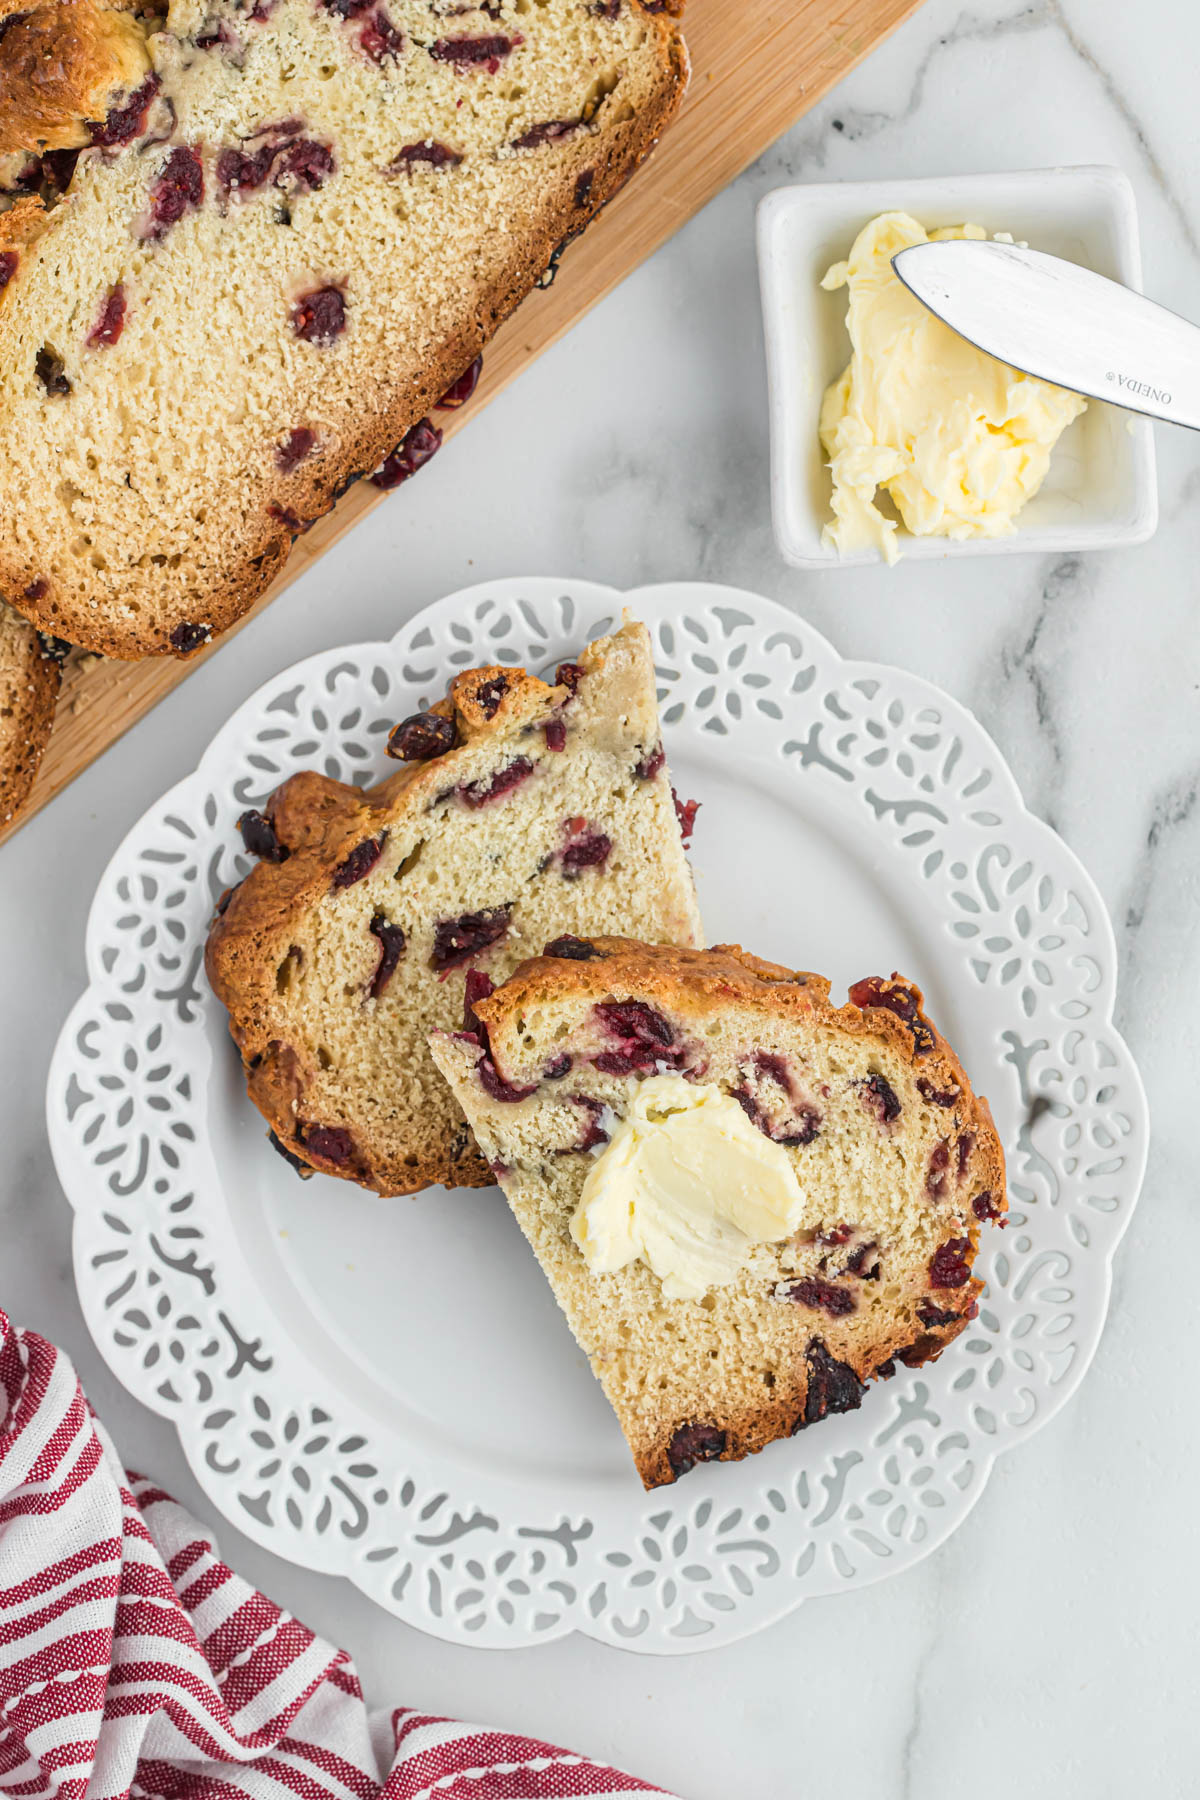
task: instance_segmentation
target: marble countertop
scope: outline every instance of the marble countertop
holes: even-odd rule
[[[1146,1194],[1117,1263],[1111,1320],[1094,1367],[1073,1405],[998,1469],[964,1528],[905,1577],[809,1606],[753,1640],[706,1655],[656,1661],[579,1639],[501,1655],[424,1639],[334,1579],[299,1572],[220,1524],[223,1552],[292,1611],[353,1652],[370,1698],[513,1726],[613,1760],[694,1800],[937,1796],[965,1779],[978,1800],[1193,1792],[1200,1730],[1188,1705],[1200,1563],[1192,1528],[1200,1455],[1184,1318],[1166,1301],[1165,1276],[1200,1257],[1193,1131],[1200,1046],[1194,1001],[1200,979],[1200,640],[1195,613],[1200,541],[1200,439],[1159,427],[1160,532],[1146,547],[1091,557],[1021,557],[809,574],[785,569],[769,524],[765,387],[753,238],[755,201],[778,183],[1107,161],[1123,167],[1137,190],[1148,292],[1183,313],[1200,317],[1200,164],[1194,154],[1200,10],[1179,0],[1113,0],[930,0],[904,28],[371,518],[4,848],[0,887],[0,1009],[10,1050],[0,1092],[0,1302],[69,1350],[125,1458],[208,1516],[171,1428],[123,1393],[90,1344],[72,1288],[68,1213],[46,1146],[42,1098],[53,1037],[84,982],[83,926],[93,887],[117,840],[169,783],[186,773],[227,713],[280,666],[336,642],[381,635],[442,592],[502,573],[576,573],[623,586],[683,576],[728,581],[774,596],[806,617],[843,652],[912,667],[967,702],[998,741],[1029,801],[1090,865],[1113,915],[1124,973],[1117,1021],[1141,1062],[1156,1126]]]

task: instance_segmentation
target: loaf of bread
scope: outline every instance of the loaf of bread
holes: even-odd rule
[[[295,775],[280,788],[264,811],[241,821],[246,844],[263,858],[215,919],[207,946],[207,971],[243,1057],[251,1096],[291,1159],[391,1195],[435,1184],[479,1186],[492,1181],[453,1095],[433,1067],[427,1037],[463,1022],[465,983],[483,974],[499,982],[551,936],[592,926],[658,940],[703,941],[659,732],[651,647],[644,625],[629,623],[560,668],[553,687],[513,668],[485,667],[455,676],[446,699],[396,727],[389,742],[407,765],[378,788],[362,791],[309,772]]]
[[[0,600],[0,826],[12,820],[27,797],[52,729],[60,679],[61,653],[66,647],[44,640],[34,627]]]
[[[0,593],[35,623],[72,643],[119,658],[191,653],[242,614],[283,564],[294,536],[329,508],[354,477],[384,468],[384,485],[417,467],[441,439],[424,415],[471,370],[490,334],[634,170],[678,108],[687,75],[684,43],[662,0],[176,0],[166,8],[74,0],[47,6],[0,0],[0,493]]]
[[[856,982],[847,1005],[835,1008],[824,978],[760,961],[734,946],[709,950],[647,946],[613,938],[560,939],[488,997],[477,983],[468,1031],[441,1033],[432,1048],[628,1438],[637,1468],[648,1489],[674,1480],[700,1460],[735,1460],[820,1419],[859,1406],[868,1380],[937,1355],[974,1313],[982,1283],[972,1274],[981,1226],[1006,1212],[1004,1159],[986,1102],[974,1096],[958,1060],[923,1013],[922,994],[898,976]],[[660,1155],[645,1163],[648,1225],[625,1204],[633,1188],[606,1191],[620,1201],[603,1270],[593,1208],[606,1188],[632,1167],[628,1124],[636,1106],[646,1141],[673,1113],[715,1108],[716,1136],[706,1128],[681,1142],[678,1165]],[[782,1177],[794,1193],[786,1237],[746,1233],[731,1218],[746,1219],[761,1199],[761,1181]],[[692,1170],[686,1207],[662,1171]],[[642,1253],[611,1244],[641,1231]],[[726,1160],[726,1145],[746,1136],[739,1160]]]

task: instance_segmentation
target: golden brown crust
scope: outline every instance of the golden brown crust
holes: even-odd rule
[[[26,6],[19,0],[0,0],[0,154],[18,151],[38,152],[82,147],[90,141],[89,122],[103,121],[117,93],[138,88],[150,68],[144,28],[130,10],[92,0],[59,0],[54,4]]]
[[[43,650],[37,632],[0,600],[0,822],[7,823],[17,813],[27,797],[52,730],[60,681],[60,664]]]
[[[373,472],[478,356],[494,333],[554,265],[559,255],[631,178],[676,115],[686,87],[689,69],[685,45],[672,21],[654,17],[670,75],[652,104],[643,108],[620,139],[597,138],[588,197],[581,203],[574,166],[565,172],[554,203],[522,237],[515,262],[480,300],[425,365],[380,401],[377,413],[355,402],[337,424],[337,451],[310,459],[288,476],[272,473],[261,481],[260,502],[241,530],[229,532],[225,508],[212,506],[211,515],[227,522],[213,532],[211,564],[180,593],[178,579],[147,566],[130,572],[129,591],[150,599],[137,618],[106,606],[92,594],[86,606],[76,606],[15,544],[0,542],[0,588],[39,626],[85,648],[117,659],[136,660],[153,655],[187,655],[241,618],[281,571],[296,537],[330,510],[352,482]],[[170,638],[187,626],[184,649]]]
[[[987,1101],[974,1094],[956,1053],[925,1014],[921,990],[899,975],[852,984],[862,1003],[831,1004],[827,978],[764,961],[732,944],[697,950],[598,937],[586,941],[596,955],[539,956],[528,961],[475,1010],[486,1029],[498,1068],[518,1067],[521,1020],[537,1007],[557,1001],[636,997],[686,1025],[710,1017],[715,1009],[748,1007],[792,1025],[803,1019],[880,1044],[902,1059],[932,1094],[953,1094],[954,1132],[970,1135],[973,1179],[992,1199],[994,1219],[1007,1212],[1004,1156]],[[687,1443],[700,1446],[694,1460],[738,1460],[826,1415],[858,1404],[865,1383],[889,1371],[895,1359],[914,1367],[934,1358],[965,1329],[984,1284],[975,1277],[955,1285],[943,1306],[931,1301],[936,1319],[917,1334],[899,1313],[889,1335],[878,1333],[865,1344],[848,1321],[834,1317],[822,1322],[819,1336],[797,1316],[795,1354],[774,1372],[774,1386],[745,1406],[715,1406],[703,1419],[660,1418],[639,1437],[628,1431],[637,1467],[647,1488],[675,1480],[688,1464]],[[970,1244],[970,1262],[977,1255],[980,1219],[973,1215],[963,1227]]]

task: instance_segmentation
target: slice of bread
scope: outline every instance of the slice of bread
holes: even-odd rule
[[[263,857],[214,921],[207,946],[206,969],[242,1054],[251,1097],[291,1158],[391,1196],[433,1184],[480,1186],[493,1180],[452,1095],[435,1070],[427,1044],[430,1031],[462,1025],[467,974],[483,970],[498,982],[551,937],[597,925],[658,940],[703,941],[660,738],[650,640],[644,626],[632,622],[561,667],[553,688],[516,668],[484,667],[455,676],[446,699],[392,731],[392,752],[414,760],[378,788],[362,791],[308,772],[289,778],[265,809],[241,821],[246,844]]]
[[[615,1411],[647,1488],[673,1481],[700,1460],[736,1460],[831,1413],[858,1406],[868,1379],[935,1357],[974,1314],[982,1283],[971,1274],[981,1224],[1006,1212],[1004,1157],[985,1101],[974,1096],[957,1058],[923,1013],[921,993],[899,977],[855,983],[848,1005],[833,1007],[826,979],[761,961],[732,945],[708,950],[656,947],[604,937],[550,946],[489,997],[474,1000],[475,1031],[437,1036],[432,1048]],[[754,1126],[782,1148],[804,1195],[798,1228],[783,1242],[749,1242],[735,1277],[696,1298],[667,1298],[659,1275],[640,1258],[613,1272],[593,1273],[571,1230],[586,1179],[648,1078],[668,1071],[733,1096]]]
[[[31,7],[0,0],[0,363],[0,592],[37,624],[86,648],[121,658],[190,653],[241,615],[281,567],[295,536],[418,431],[380,483],[404,477],[441,441],[424,417],[471,367],[496,326],[555,265],[558,254],[630,176],[677,110],[688,74],[682,36],[660,0],[185,0],[140,10],[88,0]]]
[[[67,647],[46,642],[32,625],[0,600],[0,824],[6,824],[15,816],[27,797],[52,730],[60,681],[61,652]]]

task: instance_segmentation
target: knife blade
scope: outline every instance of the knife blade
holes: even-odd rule
[[[1139,413],[1200,431],[1200,327],[1117,282],[1061,258],[1013,244],[992,241],[944,240],[907,247],[891,259],[897,276],[919,301],[962,337],[980,349],[1023,372]]]

